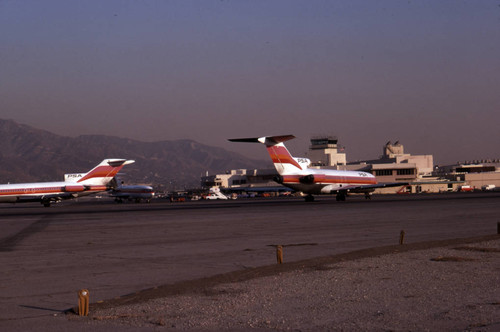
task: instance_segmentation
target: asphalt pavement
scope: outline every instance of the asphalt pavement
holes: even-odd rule
[[[0,328],[27,330],[44,322],[52,330],[67,329],[64,312],[77,304],[78,289],[89,289],[92,303],[104,301],[157,286],[212,276],[276,263],[276,245],[283,245],[285,263],[350,252],[362,249],[398,244],[403,229],[407,244],[496,234],[500,215],[500,193],[464,193],[463,194],[375,196],[369,201],[360,196],[350,197],[347,202],[336,202],[334,197],[321,198],[311,204],[296,198],[172,203],[162,200],[149,204],[120,204],[91,200],[69,201],[47,208],[34,204],[0,206],[0,226],[2,230],[0,242]]]

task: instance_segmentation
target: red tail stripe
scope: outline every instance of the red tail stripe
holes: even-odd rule
[[[99,166],[94,169],[94,170],[90,172],[78,181],[78,183],[91,178],[102,177],[112,177],[118,173],[122,167],[122,166],[118,167],[106,166]]]
[[[277,163],[290,164],[300,169],[302,169],[302,168],[293,158],[288,151],[284,146],[271,146],[267,147],[269,155],[270,155],[273,162],[273,163]]]

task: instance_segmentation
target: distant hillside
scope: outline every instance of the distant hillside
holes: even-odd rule
[[[268,161],[249,159],[239,154],[220,148],[204,145],[191,140],[183,140],[152,142],[144,142],[123,138],[100,135],[84,135],[73,138],[61,136],[12,121],[0,119],[0,183],[52,181],[63,180],[64,173],[84,172],[89,170],[102,160],[108,158],[123,158],[132,159],[137,162],[123,169],[123,178],[128,183],[145,183],[172,189],[199,187],[200,177],[206,173],[223,172],[230,169],[271,167]]]

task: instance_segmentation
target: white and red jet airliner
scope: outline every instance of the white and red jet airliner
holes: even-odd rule
[[[66,174],[66,181],[56,182],[25,183],[21,184],[8,184],[0,185],[0,202],[20,203],[21,202],[40,202],[47,207],[53,202],[58,202],[64,199],[69,199],[92,194],[110,189],[108,185],[115,175],[121,170],[123,166],[134,162],[133,160],[119,159],[106,159],[87,173]]]
[[[306,158],[293,158],[283,143],[296,137],[292,135],[284,135],[282,136],[269,136],[257,138],[247,138],[229,139],[229,141],[236,142],[240,142],[261,143],[266,145],[269,154],[279,175],[275,180],[277,182],[292,189],[306,193],[306,201],[314,201],[313,195],[330,194],[336,194],[337,201],[344,201],[349,192],[364,193],[368,199],[371,193],[377,188],[403,186],[409,184],[400,182],[392,183],[378,183],[374,175],[367,172],[309,168],[310,160]]]

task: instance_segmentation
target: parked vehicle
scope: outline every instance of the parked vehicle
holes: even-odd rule
[[[209,195],[205,196],[205,199],[212,200],[226,200],[229,198],[223,194],[222,194],[219,187],[211,187],[209,190]]]
[[[485,191],[494,191],[496,187],[494,184],[490,184],[482,186],[482,190]]]
[[[459,189],[459,191],[464,192],[470,192],[474,190],[474,187],[473,187],[469,185],[462,185]]]

